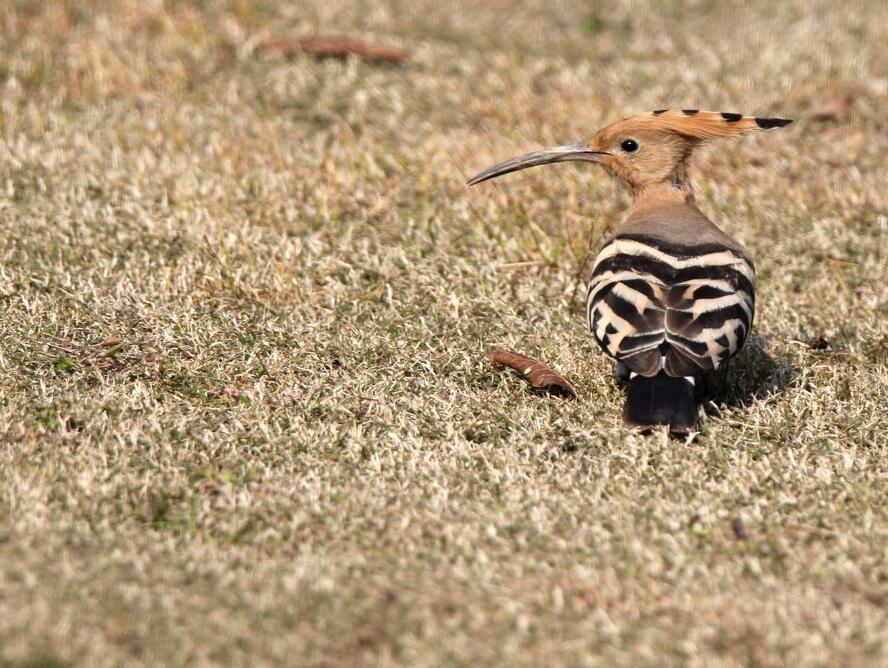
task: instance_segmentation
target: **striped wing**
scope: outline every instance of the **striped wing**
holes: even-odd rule
[[[599,254],[587,292],[587,315],[589,328],[604,351],[641,375],[651,376],[663,369],[671,376],[689,376],[716,369],[741,348],[751,327],[754,313],[754,269],[750,260],[722,245],[671,246],[658,239],[639,235],[621,235],[608,242]]]

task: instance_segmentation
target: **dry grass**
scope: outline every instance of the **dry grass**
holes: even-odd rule
[[[888,295],[887,291],[888,13],[884,2],[755,2],[730,10],[720,2],[458,2],[95,1],[11,0],[0,5],[0,135],[0,664],[18,666],[154,664],[379,665],[884,665],[888,658]],[[468,190],[462,180],[482,166],[531,148],[585,138],[599,126],[634,112],[665,107],[696,107],[803,118],[788,130],[706,149],[695,168],[701,206],[754,251],[760,274],[758,341],[733,372],[736,404],[711,417],[693,444],[627,433],[619,425],[620,396],[579,315],[586,253],[625,210],[627,196],[594,169],[554,166]],[[412,59],[402,68],[283,55],[260,47],[269,38],[315,32],[351,33],[407,48]],[[511,373],[490,367],[482,353],[500,345],[538,356],[577,381],[582,402],[531,394]],[[857,93],[846,123],[805,122],[804,111],[851,88]],[[805,345],[819,335],[831,342],[822,352]]]

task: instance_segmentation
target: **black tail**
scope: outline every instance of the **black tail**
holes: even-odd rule
[[[669,425],[671,433],[684,433],[694,430],[696,425],[696,404],[694,396],[694,383],[692,379],[672,377],[661,371],[657,376],[649,377],[634,375],[629,382],[623,415],[626,425],[637,427],[650,427],[658,425]]]

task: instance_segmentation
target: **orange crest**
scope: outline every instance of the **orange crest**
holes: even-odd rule
[[[668,130],[687,137],[703,140],[719,137],[731,137],[758,130],[766,130],[787,125],[793,121],[787,119],[746,116],[738,113],[688,110],[660,110],[627,118],[617,124],[625,129],[656,130]]]

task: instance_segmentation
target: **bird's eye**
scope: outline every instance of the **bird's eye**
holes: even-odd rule
[[[635,152],[638,148],[638,143],[633,139],[626,139],[621,142],[620,146],[623,151],[629,153]]]

